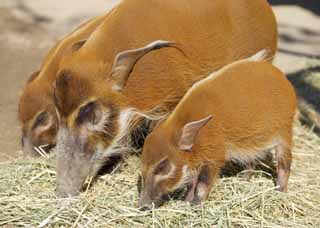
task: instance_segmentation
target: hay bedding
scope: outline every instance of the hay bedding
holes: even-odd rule
[[[1,164],[0,173],[0,226],[11,227],[251,227],[290,227],[294,228],[305,227],[320,227],[320,138],[307,129],[301,126],[295,126],[295,138],[294,159],[288,194],[277,192],[271,180],[264,177],[261,172],[257,172],[250,181],[237,177],[233,177],[220,179],[211,193],[208,201],[201,206],[191,206],[181,201],[170,201],[160,208],[147,212],[142,212],[137,209],[138,194],[136,184],[139,171],[139,157],[131,156],[118,166],[112,173],[101,176],[91,189],[72,199],[57,199],[54,193],[55,183],[55,174],[52,160],[41,159],[30,161],[17,161]]]

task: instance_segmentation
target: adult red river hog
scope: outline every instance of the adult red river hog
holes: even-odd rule
[[[56,77],[57,73],[62,56],[67,52],[69,52],[72,45],[88,37],[103,20],[105,16],[94,18],[83,24],[73,32],[60,41],[49,51],[42,64],[39,71],[33,73],[28,80],[20,98],[19,107],[19,116],[22,132],[22,137],[21,141],[25,156],[34,156],[39,155],[35,148],[41,146],[45,146],[47,150],[56,144],[56,135],[58,128],[58,123],[52,97],[53,89],[52,85]]]
[[[290,172],[291,161],[292,131],[296,108],[296,97],[294,89],[284,74],[270,63],[261,61],[263,56],[261,52],[251,58],[238,61],[226,66],[202,80],[194,84],[167,118],[158,124],[146,138],[142,154],[142,172],[141,189],[139,205],[143,208],[149,208],[153,203],[157,206],[161,205],[166,195],[188,185],[186,200],[197,205],[206,199],[218,176],[220,168],[224,165],[227,160],[236,160],[241,163],[249,163],[262,156],[269,150],[275,148],[277,165],[277,183],[280,191],[287,191],[287,185]]]
[[[70,196],[78,194],[88,176],[95,176],[100,167],[110,156],[131,150],[132,132],[136,134],[147,130],[139,125],[132,126],[138,110],[149,110],[166,99],[179,98],[172,102],[166,102],[151,114],[170,112],[193,82],[231,62],[251,55],[261,49],[268,48],[273,57],[277,46],[277,29],[274,15],[266,0],[249,1],[212,0],[125,0],[112,11],[86,41],[77,43],[60,63],[54,95],[59,125],[59,131],[57,135],[57,191],[60,196]],[[154,115],[145,115],[147,123],[151,123]],[[176,45],[166,41],[153,42],[157,40],[175,41]],[[152,50],[175,46],[157,51]],[[143,58],[149,51],[154,51]]]

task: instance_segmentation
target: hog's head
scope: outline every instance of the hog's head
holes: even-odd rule
[[[57,191],[58,195],[65,197],[77,195],[81,190],[87,177],[95,177],[99,169],[108,158],[117,154],[125,152],[128,134],[130,126],[130,120],[135,113],[132,108],[128,107],[126,99],[122,93],[130,74],[138,60],[151,51],[162,48],[172,46],[172,43],[164,41],[156,41],[142,48],[122,52],[117,55],[112,66],[111,72],[106,72],[106,64],[100,59],[96,59],[95,56],[85,56],[85,61],[74,61],[76,55],[81,55],[81,48],[64,61],[66,64],[62,67],[55,84],[54,93],[54,100],[56,108],[59,125],[59,129],[57,137]]]

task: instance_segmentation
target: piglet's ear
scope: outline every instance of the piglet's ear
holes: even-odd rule
[[[122,52],[117,55],[114,61],[110,77],[113,84],[112,86],[113,90],[120,91],[124,88],[127,81],[130,75],[130,74],[133,70],[135,65],[138,61],[140,59],[145,55],[151,51],[167,47],[174,47],[174,44],[171,42],[158,40],[160,41],[155,41],[142,48],[135,49]]]
[[[183,128],[181,136],[179,143],[179,149],[183,151],[191,151],[194,144],[196,138],[201,128],[207,124],[212,118],[212,117],[210,114],[209,116],[203,119],[196,121],[191,122],[185,125]]]

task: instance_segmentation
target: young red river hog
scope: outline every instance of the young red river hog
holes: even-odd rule
[[[248,59],[241,60],[228,65],[193,85],[166,120],[159,123],[146,139],[142,154],[142,172],[141,189],[139,205],[147,208],[153,203],[157,206],[161,205],[165,196],[184,186],[189,186],[186,197],[187,201],[197,204],[206,199],[219,174],[219,170],[227,160],[237,160],[242,163],[250,162],[264,155],[265,151],[275,148],[277,164],[277,183],[280,191],[287,191],[287,186],[291,163],[292,130],[296,108],[296,98],[294,89],[283,73],[269,63],[262,61],[264,52],[263,51]]]
[[[88,176],[93,177],[108,158],[116,154],[123,154],[132,148],[132,132],[138,134],[148,132],[148,124],[155,120],[151,114],[159,114],[159,108],[147,115],[139,113],[146,118],[145,124],[132,126],[138,110],[150,110],[165,99],[175,97],[175,102],[168,102],[160,105],[161,109],[170,112],[192,84],[195,81],[230,62],[247,57],[266,47],[274,54],[277,46],[277,31],[274,15],[266,0],[243,0],[236,3],[232,0],[131,0],[125,0],[113,10],[99,27],[90,36],[87,41],[76,44],[72,51],[61,60],[55,88],[55,102],[59,123],[59,131],[57,135],[57,191],[60,196],[77,195]],[[157,40],[175,41],[175,47],[149,52],[157,48],[172,46],[170,42],[153,42]]]

